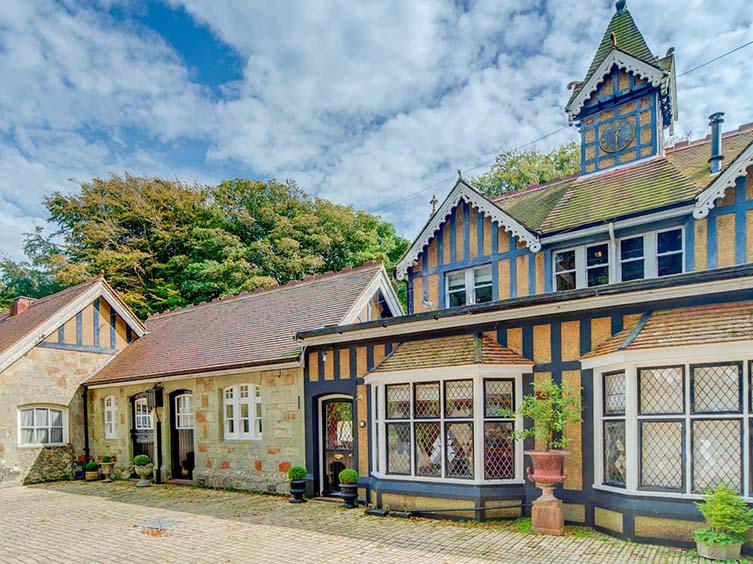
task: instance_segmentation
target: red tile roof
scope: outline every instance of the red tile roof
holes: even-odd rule
[[[583,358],[591,358],[619,352],[647,349],[753,340],[753,300],[728,304],[718,304],[658,311],[645,314],[640,320],[601,343]]]
[[[5,353],[25,337],[39,330],[42,325],[62,309],[82,295],[102,280],[101,278],[95,278],[50,295],[33,301],[26,310],[16,316],[9,316],[9,312],[1,312],[0,317],[0,354]]]
[[[507,365],[526,364],[533,364],[532,360],[526,358],[486,336],[479,337],[469,334],[462,335],[403,342],[374,369],[372,373],[380,373],[431,368],[446,367],[479,364]]]
[[[128,347],[88,380],[86,384],[99,384],[263,365],[298,360],[302,347],[294,340],[297,332],[341,323],[358,299],[384,268],[381,264],[367,263],[362,266],[262,290],[249,294],[245,293],[186,308],[152,316],[146,322],[148,333]]]

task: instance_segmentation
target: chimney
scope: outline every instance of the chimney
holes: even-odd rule
[[[11,317],[19,315],[28,309],[29,306],[36,300],[28,297],[21,296],[14,299],[10,307],[9,316]]]
[[[723,117],[725,113],[721,112],[716,112],[709,116],[709,124],[711,127],[711,156],[709,160],[710,166],[710,174],[717,174],[721,169],[721,162],[724,158],[722,151],[722,138],[721,125],[724,121]]]

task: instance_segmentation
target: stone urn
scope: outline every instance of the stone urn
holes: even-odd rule
[[[105,479],[104,480],[105,483],[109,483],[113,481],[111,477],[115,463],[113,460],[109,462],[102,462],[101,465],[102,473]]]
[[[136,486],[143,487],[147,487],[151,485],[151,481],[146,477],[153,473],[153,465],[154,464],[150,463],[145,465],[134,465],[134,471],[136,472],[140,479]]]
[[[563,467],[564,459],[571,452],[564,450],[552,450],[546,451],[528,450],[523,453],[531,458],[533,466],[527,468],[527,478],[542,490],[542,495],[533,502],[532,515],[532,529],[540,533],[554,535],[562,535],[564,531],[564,513],[561,500],[554,496],[554,489],[557,484],[563,482],[566,478],[567,474]]]

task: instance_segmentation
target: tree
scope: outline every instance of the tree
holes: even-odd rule
[[[519,151],[504,151],[497,156],[494,163],[489,171],[472,180],[474,187],[487,196],[496,196],[512,191],[517,191],[533,185],[544,184],[558,178],[569,176],[580,170],[580,147],[575,141],[560,146],[548,152],[541,152],[535,149],[531,149]]]

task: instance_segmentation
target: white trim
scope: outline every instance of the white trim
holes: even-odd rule
[[[710,184],[711,185],[697,196],[693,216],[696,219],[702,219],[708,216],[710,211],[715,207],[716,200],[724,197],[727,189],[734,186],[738,178],[746,176],[747,170],[753,163],[753,142]]]
[[[31,403],[17,406],[17,444],[19,448],[41,448],[61,446],[65,446],[69,444],[69,412],[68,407],[59,404],[45,403]],[[25,428],[33,428],[36,435],[36,429],[47,429],[48,433],[53,427],[50,420],[50,410],[55,410],[61,412],[62,442],[28,443],[24,442],[22,438],[22,423],[21,415],[22,411],[31,410],[34,412],[38,409],[44,409],[48,410],[48,421],[47,425],[43,426],[36,425],[36,421],[32,426],[23,426]]]
[[[445,290],[444,301],[444,308],[450,307],[450,292],[449,277],[456,274],[462,273],[464,276],[464,285],[462,290],[465,294],[466,301],[464,305],[472,305],[478,303],[476,293],[476,288],[488,288],[492,289],[493,282],[492,267],[491,263],[489,263],[467,268],[450,271],[444,273],[445,282],[444,286]],[[489,273],[489,281],[482,286],[477,286],[475,279],[475,272],[483,269],[488,269]],[[459,292],[461,290],[456,290],[451,293]],[[491,298],[486,301],[491,301]]]
[[[175,396],[174,397],[175,430],[194,430],[194,419],[195,413],[193,403],[193,393],[189,391]]]
[[[747,358],[753,349],[753,339],[732,342],[728,342],[657,348],[648,349],[626,350],[604,356],[589,358],[581,360],[581,369],[599,369],[603,371],[609,371],[624,364],[677,362],[678,357],[684,361],[694,363],[723,361],[732,358]]]
[[[612,246],[609,240],[604,241],[600,241],[552,251],[552,285],[553,291],[561,291],[557,289],[557,276],[561,274],[574,273],[576,285],[575,288],[580,289],[591,287],[596,287],[608,284],[612,282],[613,261],[612,250]],[[606,246],[607,250],[607,262],[603,264],[588,266],[587,261],[587,250],[597,246]],[[588,270],[607,267],[608,280],[602,284],[592,286],[588,286]],[[570,270],[556,271],[556,255],[568,252],[574,252],[574,268]]]
[[[636,233],[619,238],[616,242],[616,248],[617,254],[614,258],[615,271],[615,281],[618,282],[622,281],[622,264],[642,260],[644,264],[643,271],[643,276],[633,280],[643,280],[647,279],[660,278],[658,271],[659,256],[668,256],[680,254],[681,259],[681,272],[676,274],[685,273],[685,231],[684,226],[676,226],[667,228],[645,232]],[[674,251],[659,253],[658,248],[658,234],[680,230],[680,235],[681,249],[678,251]],[[625,240],[637,238],[643,237],[643,256],[625,260],[623,261],[621,257],[621,242]]]
[[[382,265],[378,273],[364,290],[341,320],[339,325],[344,325],[359,322],[359,315],[364,307],[370,307],[370,301],[377,291],[381,290],[384,297],[394,316],[402,316],[404,312],[383,265]],[[369,319],[364,321],[371,321]]]
[[[414,241],[409,249],[395,267],[395,275],[398,280],[403,280],[409,268],[416,265],[419,257],[435,236],[441,226],[460,201],[464,201],[476,207],[487,217],[518,239],[526,244],[531,252],[535,253],[541,250],[541,244],[538,236],[530,231],[509,215],[470,186],[461,178],[456,183],[445,200]]]
[[[589,80],[581,86],[578,93],[566,108],[570,124],[574,122],[575,118],[591,96],[605,79],[613,65],[646,80],[654,87],[662,86],[662,91],[666,90],[666,80],[667,74],[662,70],[614,47],[609,54],[591,76]]]
[[[113,394],[103,397],[103,415],[104,437],[106,439],[118,439],[118,413],[117,396]],[[110,401],[110,405],[108,407],[108,401]],[[110,418],[108,422],[108,414]]]
[[[246,441],[250,440],[259,441],[263,439],[262,427],[263,415],[258,415],[257,411],[262,412],[261,386],[248,383],[241,383],[228,386],[221,389],[222,398],[221,419],[222,441]],[[242,430],[243,417],[241,417],[241,405],[248,405],[248,432]],[[227,417],[227,406],[232,406],[233,414],[231,418]],[[246,397],[240,397],[241,387],[246,387]],[[231,420],[233,424],[233,432],[228,431],[227,424]],[[227,397],[227,391],[231,392],[232,397]]]
[[[406,381],[415,382],[434,381],[441,378],[438,374],[452,374],[451,379],[464,379],[481,377],[492,378],[498,376],[513,377],[523,373],[531,373],[534,365],[530,364],[473,364],[457,366],[419,369],[413,369],[401,371],[371,373],[364,377],[364,383],[373,385],[378,384],[386,384],[405,383]]]

